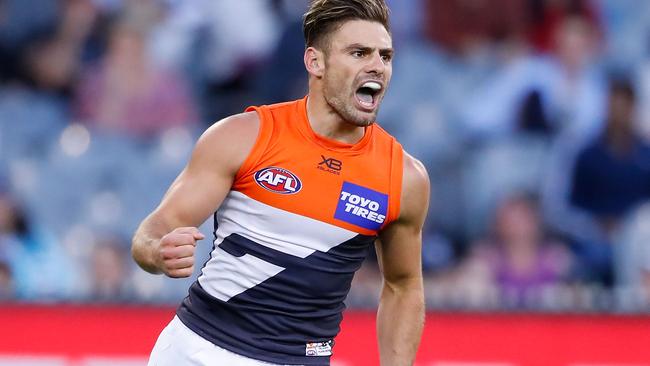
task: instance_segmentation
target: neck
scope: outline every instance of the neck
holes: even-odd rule
[[[634,133],[629,130],[620,128],[610,128],[606,135],[606,139],[607,143],[612,151],[616,154],[621,156],[625,156],[632,150],[634,143]]]
[[[307,111],[307,116],[312,129],[315,133],[326,138],[349,144],[355,144],[363,138],[365,131],[365,127],[357,126],[344,120],[327,102],[321,92],[316,92],[312,90],[309,94],[306,107]]]

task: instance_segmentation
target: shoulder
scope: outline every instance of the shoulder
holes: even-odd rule
[[[427,189],[428,191],[430,185],[429,176],[426,168],[423,163],[411,155],[404,151],[403,166],[403,186],[417,190]]]
[[[229,116],[219,121],[210,126],[202,135],[199,141],[206,140],[210,141],[213,140],[229,139],[230,142],[240,142],[239,138],[246,139],[255,138],[259,129],[260,119],[257,113],[252,111]]]
[[[227,168],[233,172],[237,171],[248,155],[253,148],[259,131],[260,121],[258,114],[253,111],[233,115],[223,119],[213,124],[201,135],[196,144],[192,157],[192,162],[203,162],[207,164],[212,164],[217,163]]]
[[[415,220],[419,222],[423,222],[428,210],[430,191],[430,182],[428,173],[424,165],[418,160],[404,150],[403,167],[402,192],[400,208],[400,219]]]

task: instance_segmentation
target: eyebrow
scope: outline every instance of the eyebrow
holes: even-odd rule
[[[370,52],[374,50],[376,48],[366,46],[358,43],[355,43],[350,45],[345,48],[346,51],[349,51],[357,49],[366,52]],[[380,48],[379,50],[380,54],[385,54],[387,53],[392,55],[394,53],[394,49],[392,48]]]

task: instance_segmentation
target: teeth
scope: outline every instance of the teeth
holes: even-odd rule
[[[368,81],[362,85],[362,87],[366,87],[372,89],[376,91],[381,89],[381,85],[380,84],[376,82]]]

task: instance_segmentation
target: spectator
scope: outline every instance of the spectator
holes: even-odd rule
[[[45,29],[50,29],[57,24],[58,2],[49,0],[5,0],[0,2],[0,81],[14,81],[18,73],[21,66],[20,57],[21,50],[31,37]],[[38,8],[38,12],[33,10]]]
[[[67,256],[60,244],[52,236],[40,229],[36,228],[22,209],[12,198],[8,193],[0,193],[0,249],[5,253],[9,270],[12,275],[15,286],[15,297],[25,300],[47,300],[68,299],[74,297],[77,283],[75,273],[76,267]]]
[[[490,234],[473,245],[467,262],[474,264],[470,267],[484,268],[483,273],[487,275],[486,284],[496,288],[501,297],[502,305],[518,307],[539,307],[543,290],[560,285],[569,279],[572,262],[571,256],[563,244],[549,239],[542,224],[536,203],[531,197],[520,195],[512,195],[501,202],[495,213],[494,225]]]
[[[107,237],[98,240],[93,249],[91,257],[90,279],[91,277],[90,291],[89,295],[91,300],[98,301],[117,301],[129,299],[128,281],[129,273],[129,268],[126,262],[129,257],[125,242],[115,238]]]
[[[273,1],[246,0],[189,0],[169,2],[168,16],[155,28],[152,46],[157,62],[179,68],[186,68],[202,98],[202,114],[205,120],[212,122],[234,113],[238,113],[250,103],[249,96],[253,91],[248,88],[249,84],[255,81],[255,70],[267,60],[277,43],[280,31],[279,22],[273,11]],[[291,80],[284,80],[284,84]]]
[[[33,89],[68,98],[83,59],[93,46],[89,40],[96,29],[98,15],[96,7],[88,0],[64,0],[55,2],[58,15],[57,22],[52,22],[32,30],[26,34],[18,49],[10,51],[17,64],[12,66],[10,60],[7,60],[7,79],[24,83]]]
[[[535,47],[543,51],[547,51],[552,50],[554,41],[553,38],[558,29],[566,19],[577,16],[584,19],[590,23],[595,29],[599,29],[599,14],[592,1],[586,0],[532,0],[528,2],[529,21],[528,26],[528,37]]]
[[[425,35],[434,42],[453,52],[464,54],[484,47],[491,42],[513,36],[522,36],[524,32],[526,23],[526,11],[525,2],[508,0],[483,0],[473,1],[449,0],[447,1],[426,1],[424,9],[425,29]]]
[[[147,55],[144,31],[129,22],[118,22],[111,28],[108,50],[104,60],[99,65],[86,70],[78,87],[76,105],[77,117],[89,124],[104,130],[146,137],[173,126],[195,124],[197,117],[184,81],[175,73],[156,67]]]
[[[12,273],[9,264],[4,261],[0,258],[0,301],[4,300],[13,299],[15,291],[13,282]]]
[[[650,201],[641,206],[627,217],[621,226],[620,235],[617,235],[617,244],[615,250],[616,283],[618,291],[618,300],[624,310],[647,309],[650,305],[650,245]]]
[[[525,48],[511,54],[496,69],[486,82],[471,92],[461,116],[468,135],[473,138],[501,137],[520,132],[521,128],[551,132],[552,136],[562,135],[579,136],[592,135],[599,130],[605,113],[606,87],[602,79],[602,72],[598,62],[598,51],[597,34],[593,24],[583,17],[573,16],[565,18],[555,31],[553,53],[538,55]],[[544,119],[542,129],[530,125],[531,121],[520,121],[531,109]]]
[[[307,76],[305,72],[302,57],[304,50],[304,41],[302,33],[302,20],[299,19],[286,25],[277,46],[271,55],[270,62],[262,67],[255,73],[256,77],[252,79],[252,84],[260,104],[268,104],[286,100],[297,99],[302,97],[307,94]]]
[[[606,125],[602,134],[590,142],[579,152],[571,175],[570,204],[590,217],[596,224],[600,240],[577,240],[576,248],[585,262],[585,267],[597,271],[589,275],[595,275],[597,279],[607,285],[613,284],[611,263],[612,255],[610,245],[622,219],[637,206],[645,200],[650,199],[650,147],[640,137],[634,128],[634,119],[636,108],[636,94],[630,82],[617,80],[611,83]]]
[[[610,87],[609,110],[604,133],[590,143],[579,153],[573,173],[571,199],[573,205],[590,213],[596,218],[607,233],[616,228],[621,218],[635,206],[650,197],[650,147],[638,135],[634,127],[634,117],[636,106],[636,96],[632,85],[626,81],[614,81]]]
[[[22,63],[24,79],[31,88],[62,96],[66,96],[70,94],[73,82],[78,65],[78,51],[75,45],[60,39],[56,34],[44,33],[31,41],[22,55]]]

